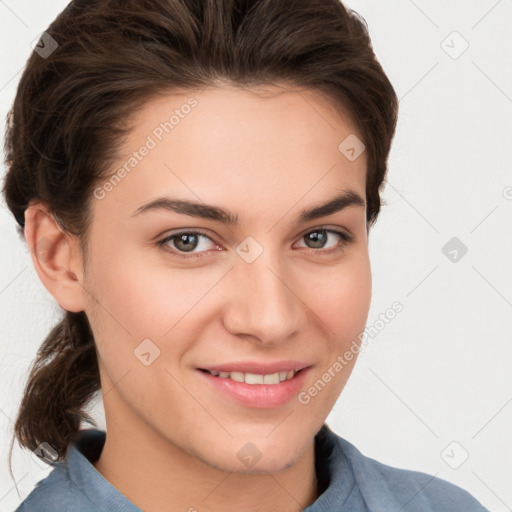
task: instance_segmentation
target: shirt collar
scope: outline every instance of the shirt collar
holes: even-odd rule
[[[392,510],[401,510],[402,506],[398,503],[383,477],[377,469],[375,460],[365,456],[351,443],[334,433],[325,422],[316,437],[316,447],[322,455],[321,465],[325,465],[324,470],[329,479],[328,488],[307,508],[303,512],[325,512],[333,510],[342,510],[347,507],[355,507],[359,510],[366,510],[374,512],[388,512]],[[317,468],[317,475],[321,474]]]
[[[319,495],[316,501],[302,511],[305,512],[319,512],[335,510],[342,510],[343,506],[348,499],[354,489],[355,481],[347,460],[343,452],[336,441],[337,437],[325,422],[315,437],[315,467],[317,478]]]

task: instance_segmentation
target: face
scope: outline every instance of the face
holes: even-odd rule
[[[365,199],[366,153],[353,160],[346,158],[337,147],[348,136],[356,133],[350,122],[321,97],[311,92],[295,92],[274,86],[250,91],[225,85],[186,94],[173,94],[150,101],[134,117],[134,128],[113,171],[117,176],[95,190],[85,286],[88,299],[86,311],[97,343],[107,427],[128,428],[171,445],[213,467],[236,472],[279,471],[294,463],[312,442],[345,385],[357,357],[339,362],[364,329],[371,299],[371,275],[368,251]],[[309,366],[286,383],[253,386],[209,375],[199,370],[246,363]],[[305,217],[300,215],[349,192],[361,197],[363,202]],[[203,217],[190,206],[144,208],[149,202],[162,198],[202,204]],[[261,458],[254,469],[243,465],[237,453],[250,440]],[[208,205],[229,213],[222,215]]]

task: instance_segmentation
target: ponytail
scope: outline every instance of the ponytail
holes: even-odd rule
[[[100,387],[99,371],[93,335],[87,318],[84,312],[67,312],[64,317],[50,332],[40,347],[32,364],[15,423],[14,434],[20,445],[33,451],[42,443],[47,443],[57,454],[56,460],[63,461],[66,456],[67,448],[78,433],[82,420],[96,427],[95,421],[85,412],[85,407]]]

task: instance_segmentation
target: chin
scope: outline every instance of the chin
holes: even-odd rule
[[[236,448],[234,457],[232,456],[233,450],[227,447],[224,451],[206,454],[195,451],[195,457],[212,468],[225,472],[229,472],[241,474],[251,474],[255,475],[259,474],[278,473],[283,471],[294,465],[300,457],[300,453],[296,450],[289,447],[282,447],[278,452],[268,449],[268,456],[256,449],[254,445],[248,444],[242,449]],[[248,456],[252,456],[252,460],[243,460]]]
[[[224,466],[217,468],[224,471],[242,474],[253,474],[253,475],[273,473],[279,473],[289,468],[297,462],[288,458],[278,459],[274,458],[270,459],[261,458],[254,466],[245,468],[242,464],[236,464],[228,463]]]

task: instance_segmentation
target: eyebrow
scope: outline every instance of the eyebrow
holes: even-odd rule
[[[229,225],[237,225],[238,221],[238,215],[216,206],[199,203],[188,200],[178,199],[167,197],[159,197],[141,206],[135,210],[131,216],[132,218],[152,211],[169,211],[190,216],[217,221]],[[352,206],[366,207],[366,202],[360,195],[353,191],[347,190],[325,203],[303,211],[299,214],[296,225],[332,214]]]

